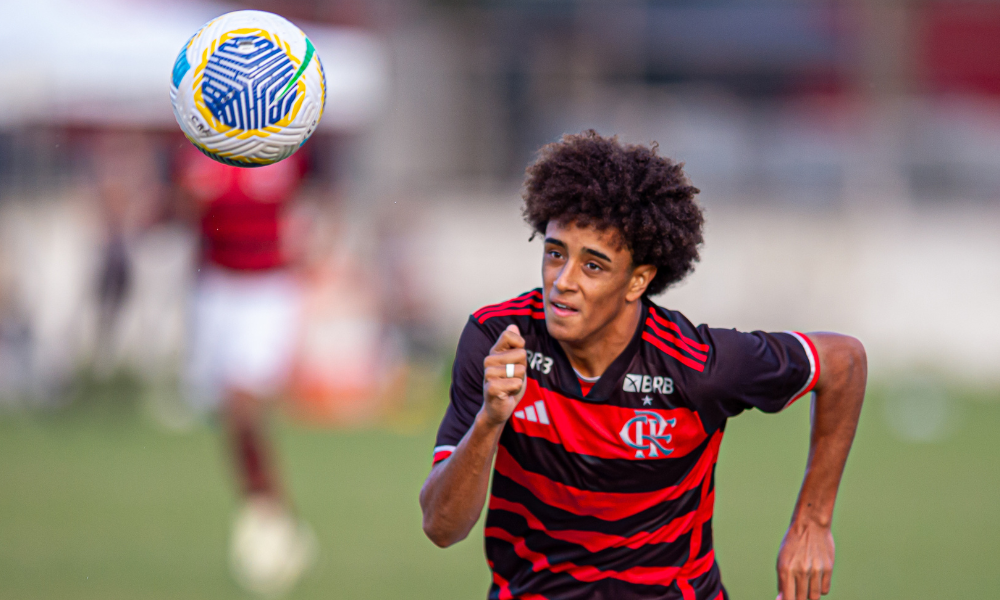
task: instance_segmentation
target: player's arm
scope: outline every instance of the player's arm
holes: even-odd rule
[[[484,361],[484,402],[473,423],[450,457],[434,466],[420,493],[420,502],[423,514],[423,529],[428,538],[440,547],[447,547],[466,538],[481,514],[485,502],[493,460],[503,428],[524,392],[524,381],[527,365],[524,340],[516,326],[511,325],[501,335]],[[514,377],[507,378],[507,364],[514,364]]]
[[[867,374],[867,358],[862,344],[853,337],[830,333],[809,333],[809,337],[818,352],[821,373],[814,389],[816,394],[812,406],[812,422],[809,452],[806,471],[790,525],[782,543],[778,558],[779,600],[817,600],[829,592],[835,551],[831,528],[834,505],[840,481],[856,430],[864,397]]]

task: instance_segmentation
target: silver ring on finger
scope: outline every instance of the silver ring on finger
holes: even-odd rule
[[[510,363],[506,364],[506,377],[509,378],[513,378],[515,375],[515,366],[513,363]]]

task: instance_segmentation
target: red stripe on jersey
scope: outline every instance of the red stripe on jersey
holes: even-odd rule
[[[696,526],[708,520],[699,518],[704,511],[702,507],[674,519],[669,523],[650,532],[642,531],[627,537],[590,531],[572,530],[550,530],[526,507],[521,504],[490,495],[489,510],[503,510],[517,514],[524,518],[531,529],[545,533],[548,537],[582,546],[590,552],[598,552],[611,548],[626,547],[634,550],[648,544],[665,543],[672,542]]]
[[[535,437],[540,437],[560,445],[569,452],[608,459],[636,459],[636,449],[628,445],[622,438],[623,433],[632,440],[636,440],[636,427],[642,428],[647,436],[650,432],[650,422],[636,423],[637,410],[604,404],[575,401],[552,390],[540,387],[535,379],[529,377],[526,381],[526,391],[509,423],[516,432]],[[670,434],[670,441],[660,440],[671,452],[667,454],[661,452],[655,457],[649,457],[649,451],[644,452],[648,461],[686,456],[704,442],[707,436],[698,413],[685,408],[669,409],[641,408],[641,414],[658,415],[663,422],[674,424],[664,428],[663,435]],[[540,399],[545,405],[549,424],[516,418],[517,412],[531,406]],[[631,420],[628,431],[622,431]]]
[[[650,313],[655,320],[662,326],[675,331],[686,344],[695,349],[707,352],[710,350],[710,346],[698,342],[684,335],[678,325],[664,318],[656,312],[655,308],[650,307]]]
[[[489,527],[485,529],[485,537],[503,540],[513,545],[515,553],[523,559],[532,563],[532,571],[539,572],[545,570],[557,573],[565,573],[580,581],[594,582],[610,578],[640,585],[671,585],[676,577],[681,576],[688,578],[698,577],[708,571],[714,563],[714,550],[697,559],[689,561],[681,567],[632,567],[621,571],[603,570],[587,565],[579,565],[569,562],[551,564],[546,556],[527,547],[524,538],[513,535],[498,527]]]
[[[433,453],[432,464],[436,465],[438,463],[448,458],[453,454],[454,450],[444,450]]]
[[[609,521],[615,521],[634,515],[664,502],[676,499],[688,491],[697,488],[710,474],[717,459],[719,444],[722,437],[721,432],[716,432],[702,455],[680,483],[652,492],[627,493],[590,491],[557,482],[543,475],[525,470],[502,445],[498,448],[495,470],[528,490],[544,504],[582,516],[591,516]]]
[[[533,302],[537,303],[542,301],[542,295],[538,292],[533,292],[528,294],[496,304],[484,307],[475,312],[481,315],[481,314],[513,306],[524,306]]]
[[[801,392],[790,401],[786,407],[790,405],[798,399],[812,391],[818,381],[820,374],[820,362],[818,353],[812,340],[806,335],[800,332],[795,332],[808,346],[808,348],[812,355],[813,374],[810,380]]]
[[[695,592],[693,588],[690,584],[687,578],[678,578],[677,583],[678,587],[682,593],[683,600],[696,600]]]
[[[509,304],[510,304],[531,299],[541,299],[540,290],[533,290],[519,296],[499,303],[497,303],[485,306],[476,311],[473,315],[477,317],[481,314],[488,311],[497,309]]]
[[[479,317],[477,317],[480,323],[493,317],[512,309],[524,309],[531,308],[537,311],[544,311],[544,306],[542,302],[530,299],[521,303],[502,307],[481,313]]]
[[[486,314],[479,318],[479,322],[482,323],[492,318],[496,317],[516,315],[529,315],[536,319],[545,319],[545,313],[529,307],[527,308],[504,310]]]
[[[648,332],[643,331],[642,338],[646,341],[650,343],[665,353],[681,362],[683,364],[700,372],[704,371],[704,365],[694,360],[683,355],[672,347],[668,346],[661,340]]]
[[[583,379],[578,376],[577,378],[581,388],[582,395],[584,396],[588,395],[591,390],[596,382],[594,381],[587,381]]]
[[[521,594],[515,599],[509,587],[509,582],[493,570],[493,563],[489,561],[489,565],[492,572],[494,583],[500,588],[499,595],[499,600],[548,600],[546,597],[538,594]]]
[[[692,349],[682,340],[678,338],[669,332],[657,327],[656,322],[651,318],[647,318],[645,324],[649,326],[653,332],[663,339],[672,343],[682,350],[687,352],[698,360],[703,363],[708,359],[707,355]]]
[[[701,497],[690,540],[690,555],[695,557],[700,550],[702,543],[702,525],[712,519],[714,508],[714,490],[708,492],[711,485],[711,477],[704,477],[702,484]]]
[[[537,291],[533,291],[513,299],[484,307],[472,314],[477,319],[487,313],[513,307],[522,307],[534,303],[540,303],[541,299],[541,294]],[[542,308],[542,306],[537,307]]]

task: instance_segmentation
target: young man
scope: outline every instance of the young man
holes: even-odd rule
[[[494,576],[489,598],[638,600],[645,599],[721,600],[727,598],[712,547],[714,468],[727,419],[751,408],[775,413],[810,392],[815,392],[811,442],[805,479],[778,557],[779,593],[786,600],[816,599],[829,592],[834,556],[831,522],[837,490],[860,414],[866,378],[866,354],[857,339],[830,333],[750,333],[694,325],[681,314],[655,305],[648,299],[684,277],[697,259],[703,218],[681,166],[656,154],[656,147],[626,146],[591,131],[542,148],[539,160],[527,170],[524,217],[544,237],[543,288],[473,313],[458,344],[449,406],[438,433],[433,468],[420,494],[425,534],[438,546],[448,546],[465,538],[482,512],[492,469],[493,481],[485,530],[487,558]]]

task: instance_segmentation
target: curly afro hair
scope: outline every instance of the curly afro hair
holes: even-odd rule
[[[702,242],[703,214],[694,197],[701,191],[691,185],[679,164],[657,154],[658,146],[624,145],[616,137],[606,138],[589,129],[580,135],[565,135],[559,142],[548,144],[541,149],[537,160],[527,168],[524,194],[523,216],[536,233],[544,234],[549,221],[605,230],[615,229],[630,252],[635,265],[654,265],[658,271],[646,291],[646,295],[656,295],[685,277],[699,258],[698,248]]]

